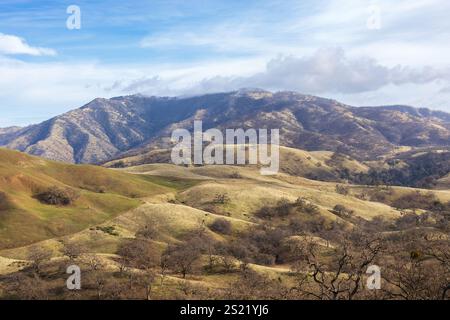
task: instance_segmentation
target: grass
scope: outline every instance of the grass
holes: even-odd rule
[[[139,198],[162,194],[182,187],[183,182],[169,181],[165,184],[162,178],[152,178],[89,165],[73,165],[41,159],[10,150],[0,149],[0,191],[7,195],[8,207],[0,212],[0,249],[21,246],[31,243],[78,232],[92,225],[99,224],[116,216],[137,207],[143,203]],[[81,195],[73,203],[66,206],[56,206],[43,204],[34,198],[35,193],[53,186],[72,189]]]
[[[301,197],[318,206],[320,214],[328,220],[339,219],[331,211],[335,205],[340,204],[354,211],[354,215],[369,220],[377,216],[395,218],[400,216],[400,212],[384,203],[358,199],[356,195],[375,189],[367,186],[350,186],[350,195],[339,195],[335,189],[336,183],[309,180],[301,176],[309,171],[319,174],[329,174],[331,169],[326,163],[333,153],[326,152],[307,152],[285,148],[282,152],[282,164],[294,173],[281,173],[275,176],[261,176],[256,166],[221,166],[179,167],[167,164],[153,164],[121,169],[109,169],[84,165],[78,166],[43,160],[16,152],[0,149],[0,192],[6,194],[8,205],[0,213],[0,275],[6,262],[27,259],[31,243],[51,249],[55,257],[61,256],[62,240],[77,243],[85,247],[87,252],[103,257],[116,254],[120,244],[131,239],[142,226],[150,222],[157,226],[157,235],[153,241],[163,250],[168,244],[182,241],[187,233],[201,226],[209,226],[216,218],[224,218],[232,224],[232,234],[225,236],[208,230],[207,232],[218,241],[227,241],[261,220],[253,214],[263,206],[275,206],[282,198],[292,202]],[[43,204],[33,198],[34,191],[52,186],[72,188],[81,195],[72,205],[57,207]],[[225,274],[201,274],[188,281],[210,287],[224,288],[237,278],[237,273]],[[281,278],[285,281],[291,281],[289,265],[259,266],[252,263],[251,269],[274,278]],[[175,275],[169,275],[162,290],[169,295],[182,281]],[[352,160],[345,160],[341,165],[354,172],[365,171],[364,165]],[[450,190],[432,191],[443,201],[450,201]],[[415,189],[393,187],[395,196],[411,192]],[[221,204],[213,201],[222,193],[230,199]],[[317,243],[323,245],[323,239],[317,237]],[[284,225],[282,218],[278,225]],[[315,166],[320,161],[322,166]],[[160,290],[156,284],[155,291]]]
[[[145,175],[141,177],[147,181],[148,181],[161,186],[176,190],[176,191],[180,191],[188,189],[199,184],[202,181],[191,179],[185,179],[174,177],[155,176],[151,175]]]

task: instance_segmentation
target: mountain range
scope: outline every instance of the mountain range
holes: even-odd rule
[[[168,147],[172,130],[179,128],[193,129],[193,120],[203,120],[203,130],[210,128],[257,128],[280,129],[281,145],[312,151],[318,150],[339,151],[361,160],[370,160],[393,151],[400,147],[450,147],[450,113],[406,106],[354,107],[333,100],[291,92],[272,92],[256,89],[243,89],[238,91],[189,97],[150,97],[135,95],[106,99],[98,98],[78,109],[73,110],[38,124],[22,127],[0,128],[0,146],[55,160],[73,163],[100,163],[125,156]]]

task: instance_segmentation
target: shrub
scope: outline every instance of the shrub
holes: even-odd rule
[[[255,214],[256,216],[263,219],[270,219],[274,216],[273,212],[273,208],[266,206],[262,206]]]
[[[301,197],[296,200],[295,204],[286,199],[282,199],[278,202],[276,206],[272,207],[265,206],[258,210],[255,214],[259,218],[271,220],[272,218],[279,217],[284,218],[298,211],[312,215],[319,213],[319,207],[313,204],[308,202]]]
[[[349,216],[353,215],[354,211],[349,209],[342,205],[338,204],[336,205],[335,205],[332,211],[337,215],[341,217]]]
[[[158,233],[157,225],[154,222],[153,224],[149,223],[148,223],[137,231],[136,236],[137,238],[150,239],[154,239],[157,237]]]
[[[232,228],[231,224],[228,220],[221,218],[217,219],[208,227],[212,230],[212,231],[226,235],[227,235],[231,234],[232,230]]]
[[[126,166],[126,165],[123,161],[119,161],[114,163],[110,166],[113,168],[125,168]]]
[[[307,201],[300,197],[296,200],[295,205],[295,207],[302,212],[310,214],[315,214],[319,213],[319,207],[312,203],[307,202]]]
[[[274,228],[269,225],[263,224],[249,229],[243,237],[242,242],[246,245],[249,252],[250,258],[258,264],[265,264],[270,265],[275,263],[279,263],[280,252],[282,249],[282,241],[289,235],[287,231],[280,228]]]
[[[0,210],[6,210],[10,208],[10,204],[7,197],[6,193],[2,192],[0,192]]]
[[[348,195],[350,192],[350,190],[348,186],[340,185],[336,185],[335,189],[337,193],[344,195]]]
[[[106,193],[106,187],[102,186],[99,186],[97,190],[98,193],[102,193],[102,194]]]
[[[228,195],[224,194],[219,194],[214,198],[213,203],[218,204],[225,204],[229,202],[230,201],[230,197],[229,199]]]
[[[64,189],[54,186],[44,191],[39,193],[35,195],[35,198],[39,200],[42,203],[50,205],[62,205],[64,206],[72,204],[78,196],[73,190],[69,189]]]
[[[257,264],[266,265],[270,266],[275,264],[276,260],[276,258],[272,255],[263,253],[259,253],[255,255],[254,259]]]
[[[409,193],[402,196],[394,201],[393,200],[392,206],[399,209],[420,209],[429,210],[437,212],[440,212],[448,210],[448,205],[441,203],[433,193],[429,193],[423,194],[419,191],[415,192]]]
[[[397,228],[397,229],[401,230],[410,228],[414,228],[420,224],[420,216],[413,213],[409,213],[405,214],[396,220],[395,224]]]
[[[116,231],[114,226],[98,226],[96,229],[113,236],[119,236],[119,233]]]
[[[263,219],[269,219],[269,220],[276,217],[285,217],[291,214],[294,205],[289,202],[289,200],[285,199],[280,199],[276,205],[276,206],[271,207],[267,206],[264,206],[258,210],[255,214],[258,218],[259,217]]]
[[[230,174],[229,177],[229,178],[234,179],[241,179],[243,178],[241,174],[237,172],[234,172]]]

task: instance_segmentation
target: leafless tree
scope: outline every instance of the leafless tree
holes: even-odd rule
[[[298,263],[294,269],[297,273],[299,280],[298,285],[292,290],[299,292],[304,296],[322,300],[337,300],[342,299],[351,300],[355,298],[362,286],[363,277],[369,265],[373,263],[375,259],[380,252],[382,247],[380,238],[371,238],[358,234],[356,239],[346,238],[340,246],[333,249],[333,258],[330,262],[325,260],[321,252],[323,247],[312,239],[300,246],[302,260]]]
[[[8,291],[13,294],[25,300],[46,300],[50,299],[49,289],[50,288],[47,282],[42,279],[39,275],[35,273],[31,275],[22,273],[20,274],[14,275],[9,279],[11,284]]]
[[[32,246],[29,250],[28,258],[32,261],[32,269],[38,274],[40,274],[42,270],[41,270],[43,265],[49,261],[52,256],[52,252],[51,251],[39,246]]]
[[[383,290],[387,297],[392,299],[413,300],[442,299],[448,299],[448,293],[450,289],[449,248],[449,243],[432,241],[422,243],[420,239],[414,240],[414,250],[411,250],[407,243],[402,245],[403,251],[397,250],[397,255],[393,256],[393,261],[388,264],[383,273],[383,278],[387,285]],[[409,256],[405,257],[405,253],[409,252]]]
[[[183,278],[185,279],[187,274],[193,271],[196,262],[200,257],[201,253],[199,249],[189,243],[185,243],[183,244],[174,246],[170,245],[163,254],[163,258],[171,269],[182,274]]]
[[[75,261],[76,259],[86,252],[86,249],[80,244],[74,242],[70,242],[66,241],[64,244],[63,250],[63,254],[68,257],[71,262]]]

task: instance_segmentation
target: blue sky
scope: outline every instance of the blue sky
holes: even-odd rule
[[[446,0],[343,0],[339,1],[311,0],[208,1],[204,0],[178,1],[174,0],[128,1],[57,1],[1,0],[0,8],[0,127],[35,123],[82,105],[97,97],[108,97],[138,93],[153,95],[186,95],[233,90],[242,87],[257,87],[273,90],[291,90],[333,98],[354,105],[404,104],[450,111],[450,20],[447,16],[450,9],[450,2]],[[66,26],[67,8],[75,4],[81,9],[81,30],[69,30]]]

